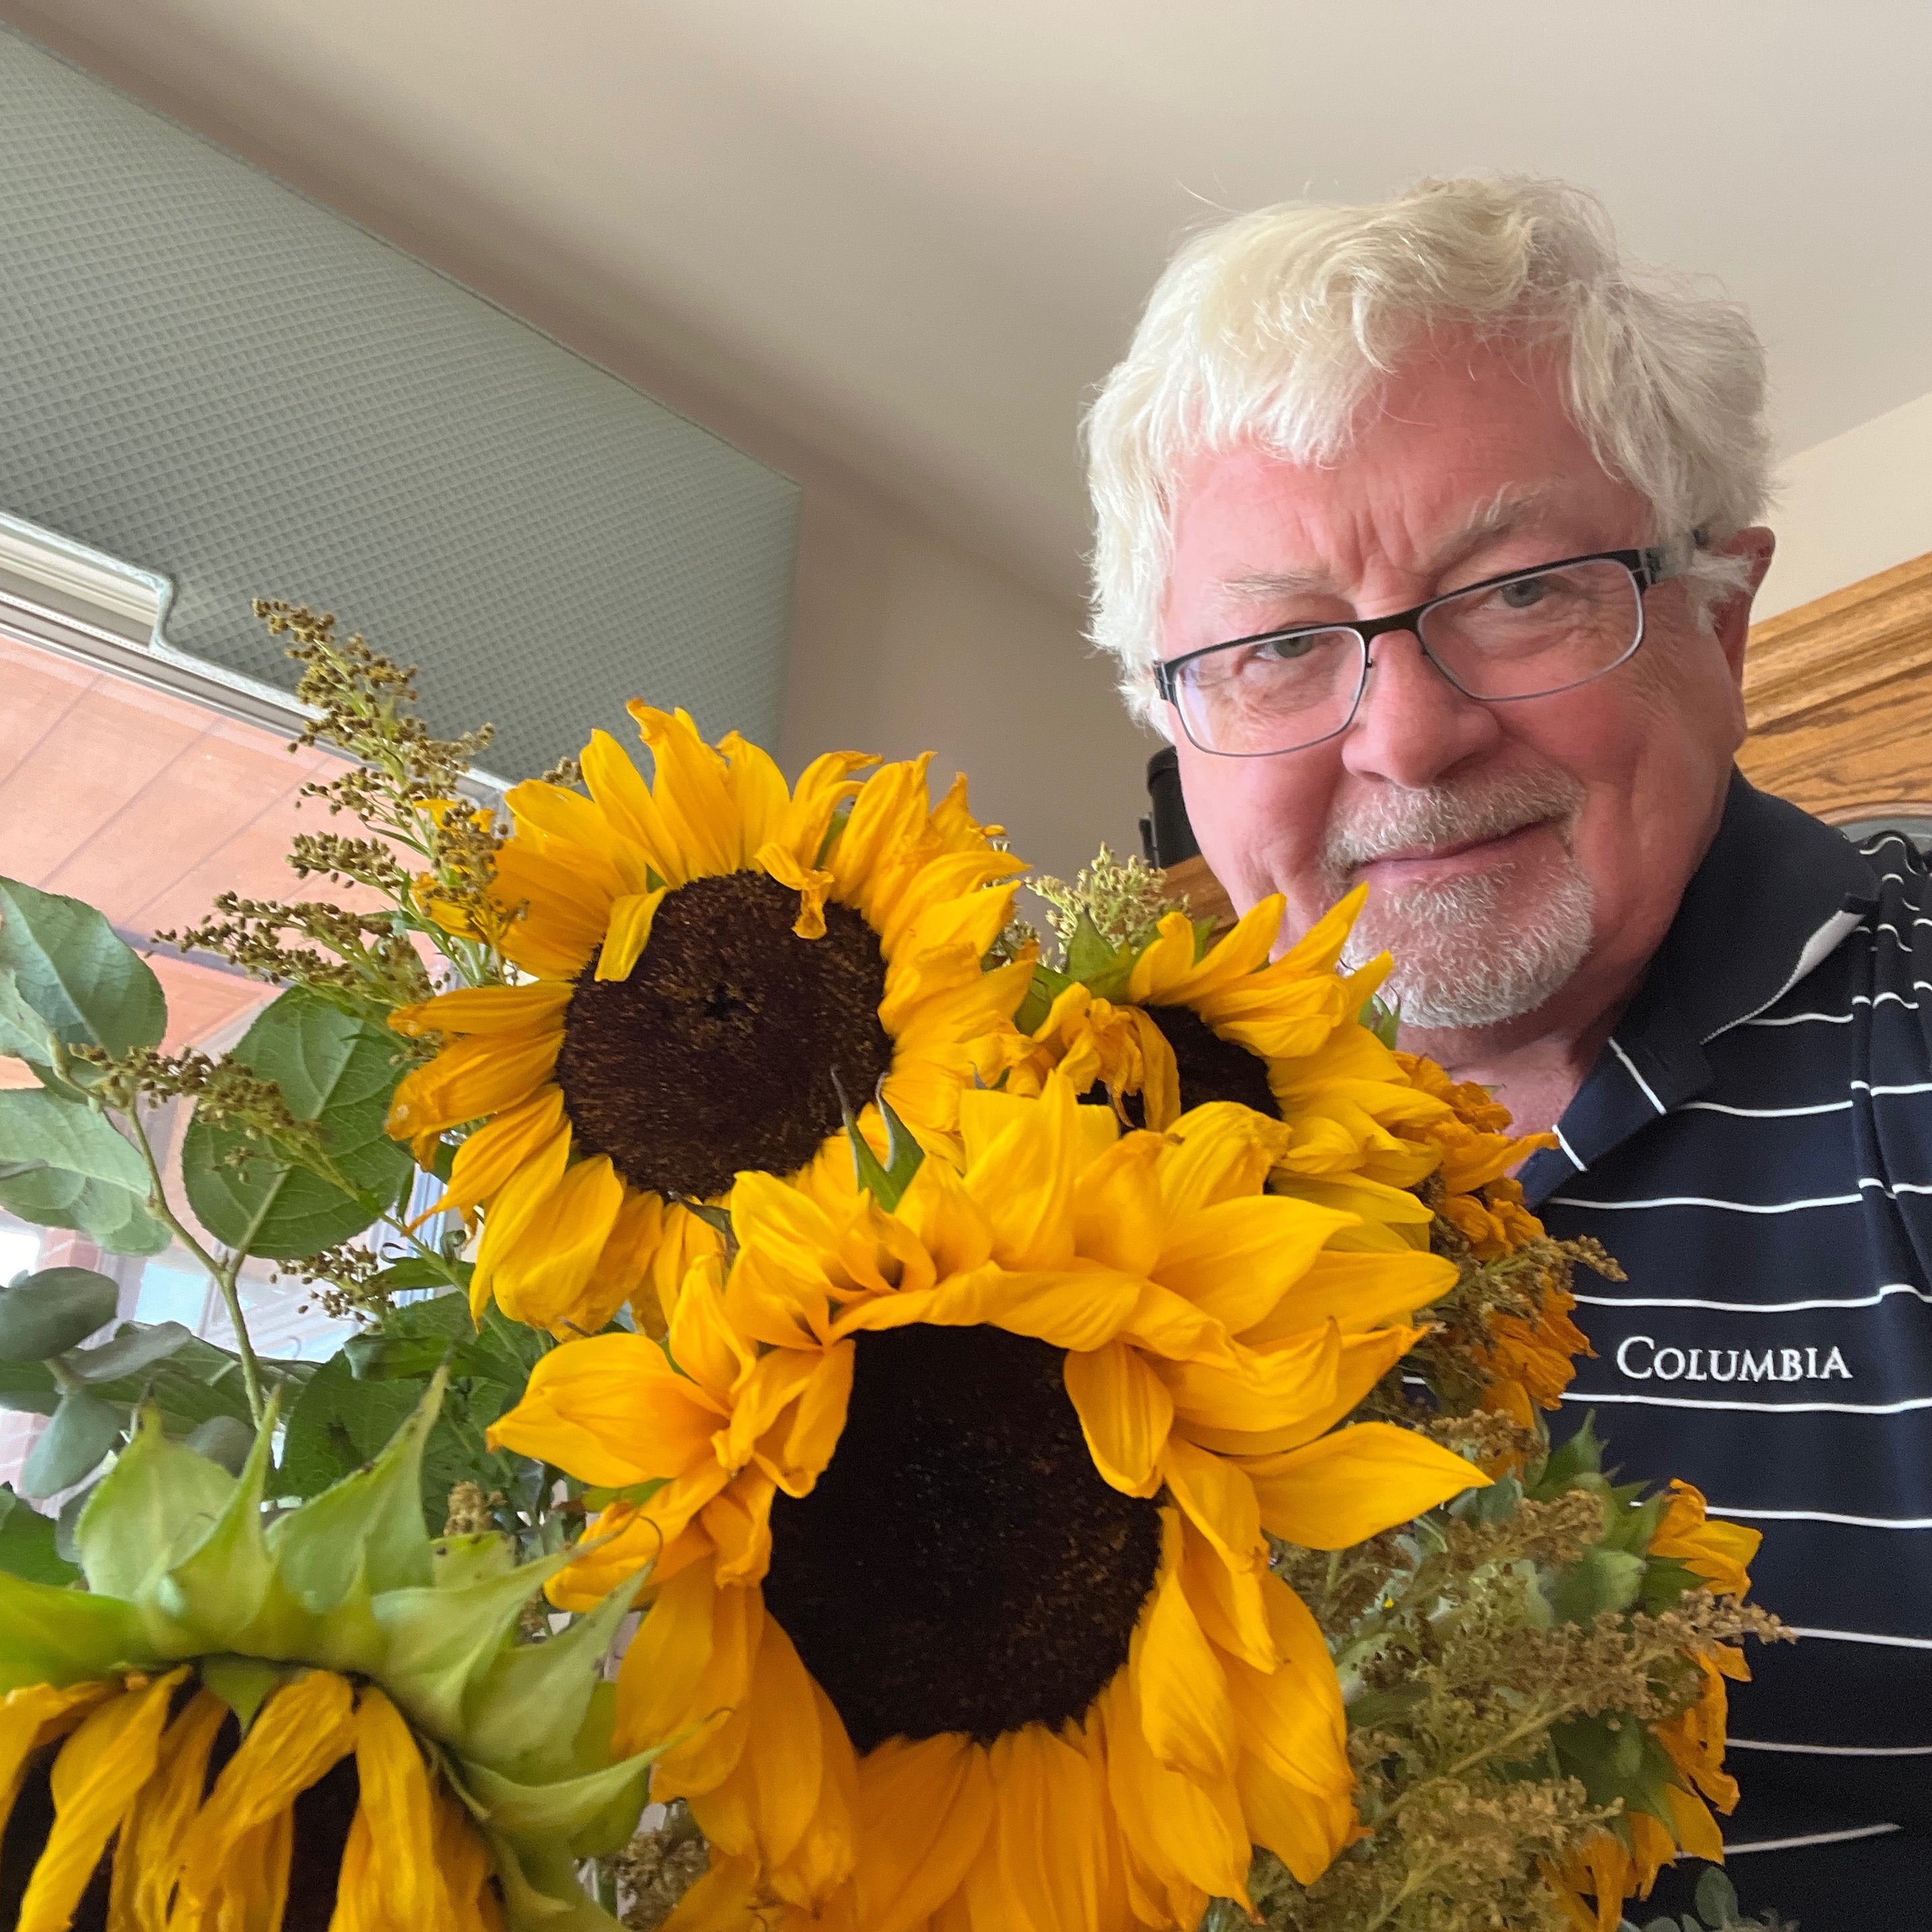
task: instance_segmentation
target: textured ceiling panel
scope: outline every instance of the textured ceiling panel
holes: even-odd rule
[[[0,28],[0,508],[175,580],[168,640],[223,667],[286,686],[290,668],[248,613],[260,594],[328,608],[390,654],[423,666],[432,722],[450,728],[488,717],[500,730],[490,766],[512,778],[543,769],[635,694],[691,707],[711,736],[734,726],[769,744],[776,740],[798,493],[791,482],[394,248]]]

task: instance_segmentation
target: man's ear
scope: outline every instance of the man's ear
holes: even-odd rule
[[[1772,560],[1775,545],[1774,534],[1767,527],[1756,525],[1742,530],[1715,548],[1717,554],[1746,559],[1750,566],[1748,584],[1729,596],[1713,613],[1714,631],[1735,680],[1741,687],[1753,602]]]

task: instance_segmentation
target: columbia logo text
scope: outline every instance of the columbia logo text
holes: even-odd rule
[[[1727,1382],[1816,1381],[1854,1378],[1840,1348],[1833,1346],[1822,1358],[1817,1346],[1770,1348],[1766,1349],[1660,1347],[1652,1336],[1635,1335],[1626,1338],[1616,1349],[1615,1360],[1618,1371],[1628,1379]]]

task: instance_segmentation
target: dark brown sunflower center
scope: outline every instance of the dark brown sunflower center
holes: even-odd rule
[[[861,1753],[892,1737],[967,1732],[984,1742],[1034,1721],[1054,1726],[1083,1714],[1120,1666],[1160,1563],[1162,1528],[1154,1503],[1120,1495],[1097,1475],[1062,1378],[1064,1351],[996,1329],[915,1327],[860,1337],[849,1416],[833,1460],[808,1497],[776,1499],[766,1603],[836,1708]]]
[[[586,966],[566,1010],[557,1076],[579,1147],[608,1156],[622,1178],[636,1189],[700,1198],[722,1192],[743,1168],[788,1173],[806,1164],[841,1120],[834,1072],[856,1106],[892,1065],[892,1041],[878,1018],[886,974],[876,934],[858,912],[827,903],[824,936],[806,940],[793,933],[800,895],[761,872],[742,872],[698,879],[666,895],[632,974],[621,981],[598,981]]]
[[[1178,1076],[1180,1104],[1184,1112],[1213,1101],[1234,1101],[1270,1117],[1279,1117],[1280,1111],[1269,1084],[1265,1060],[1245,1048],[1219,1035],[1190,1007],[1156,1005],[1145,1010],[1174,1053]],[[1124,1108],[1134,1126],[1145,1126],[1144,1111],[1139,1094],[1124,1097]],[[1086,1097],[1106,1101],[1105,1089],[1097,1088]]]

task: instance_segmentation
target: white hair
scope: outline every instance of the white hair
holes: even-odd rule
[[[1177,478],[1195,456],[1252,444],[1297,463],[1331,462],[1344,452],[1360,413],[1419,336],[1436,324],[1472,326],[1484,335],[1568,348],[1567,408],[1606,470],[1628,480],[1652,505],[1655,541],[1694,530],[1718,542],[1756,519],[1766,504],[1771,464],[1764,352],[1743,310],[1672,272],[1643,266],[1623,256],[1606,210],[1588,192],[1554,180],[1504,177],[1424,181],[1392,200],[1360,207],[1291,202],[1250,213],[1196,237],[1178,252],[1156,285],[1127,352],[1103,385],[1086,419],[1090,486],[1096,514],[1093,640],[1119,659],[1122,692],[1137,716],[1160,723],[1149,672],[1157,657],[1170,562]],[[1747,580],[1744,565],[1700,550],[1690,569],[1702,616]]]

